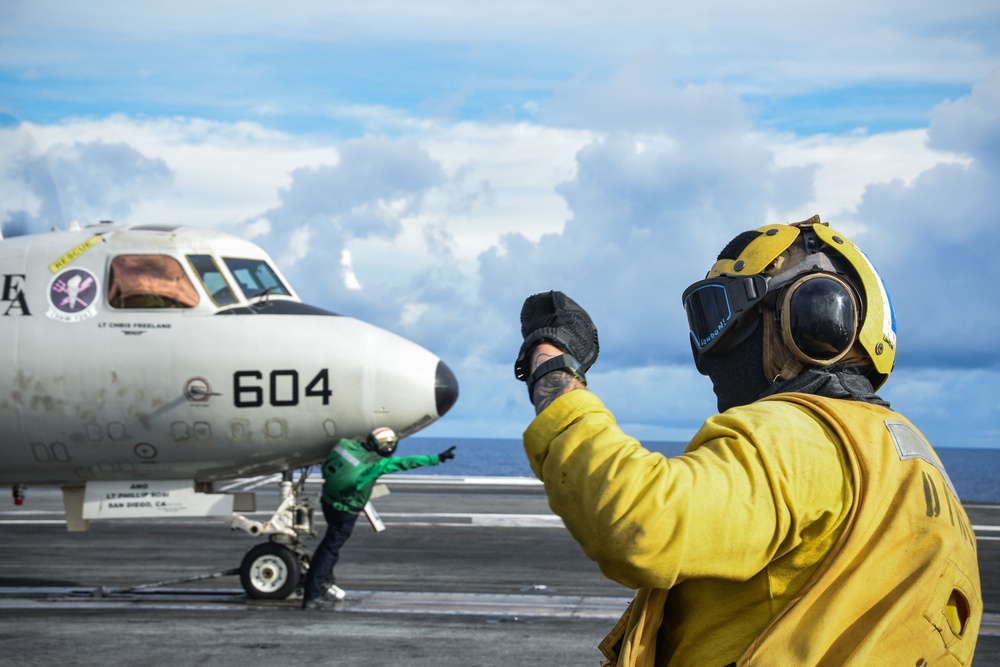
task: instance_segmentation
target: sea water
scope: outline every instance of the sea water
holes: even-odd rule
[[[402,456],[413,454],[433,454],[456,445],[456,458],[441,466],[417,469],[414,473],[465,476],[533,477],[520,439],[447,438],[424,438],[417,436],[405,439],[396,454]],[[954,484],[961,500],[965,502],[987,502],[1000,503],[1000,449],[964,448],[937,448],[937,452]],[[671,457],[682,453],[686,443],[649,441],[642,444],[649,449]]]

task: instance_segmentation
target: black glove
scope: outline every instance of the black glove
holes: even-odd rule
[[[454,451],[456,447],[452,446],[438,455],[439,462],[442,463],[447,460],[452,459],[455,457]]]
[[[520,380],[528,382],[529,361],[527,357],[533,348],[543,341],[551,342],[576,359],[580,374],[585,373],[597,359],[599,352],[598,332],[587,312],[574,301],[558,290],[529,296],[523,304],[521,314],[521,332],[524,340],[515,363],[515,376]]]

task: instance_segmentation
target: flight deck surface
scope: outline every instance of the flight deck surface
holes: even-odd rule
[[[233,572],[246,550],[262,541],[208,519],[95,522],[88,533],[66,533],[58,490],[30,489],[24,506],[0,508],[0,665],[163,665],[206,664],[244,667],[267,664],[448,666],[532,664],[596,666],[601,658],[596,646],[627,605],[631,591],[603,577],[550,512],[542,488],[532,480],[470,479],[407,475],[384,478],[393,493],[375,502],[388,530],[377,534],[360,521],[336,568],[337,581],[348,597],[331,612],[302,612],[297,600],[248,600]],[[974,665],[1000,665],[1000,506],[971,504],[966,507],[977,531],[986,613]],[[256,490],[261,515],[276,503],[276,482],[243,479],[231,490]]]

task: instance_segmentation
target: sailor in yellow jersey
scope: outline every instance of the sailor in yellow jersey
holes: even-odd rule
[[[941,462],[918,429],[875,393],[893,370],[896,343],[894,316],[885,286],[860,249],[816,217],[801,223],[768,226],[738,235],[722,252],[706,277],[683,292],[696,366],[712,380],[720,412],[706,421],[680,457],[664,458],[623,433],[598,397],[586,389],[586,373],[599,354],[597,331],[586,311],[560,291],[529,296],[521,312],[523,342],[514,374],[526,382],[537,416],[524,433],[524,446],[534,472],[544,483],[551,507],[606,576],[637,590],[631,606],[600,647],[610,665],[775,665],[911,665],[970,665],[983,611],[974,534]]]

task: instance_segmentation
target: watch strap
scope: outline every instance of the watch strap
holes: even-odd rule
[[[584,373],[580,370],[581,364],[576,358],[566,352],[547,360],[540,364],[533,372],[528,382],[528,386],[529,400],[533,400],[533,391],[538,381],[544,376],[552,372],[559,371],[564,371],[569,373],[579,381],[586,386],[587,382]]]

